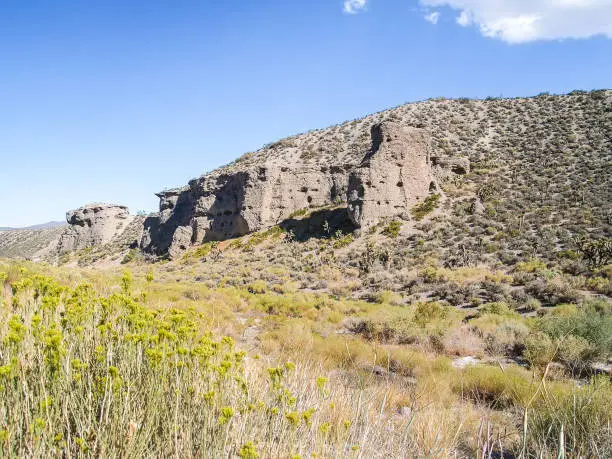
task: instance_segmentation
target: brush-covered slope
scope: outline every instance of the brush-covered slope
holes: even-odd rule
[[[45,258],[51,254],[60,236],[65,229],[66,225],[38,228],[14,229],[0,230],[0,257],[13,258],[34,259]]]
[[[599,238],[610,235],[610,173],[612,131],[610,113],[612,91],[602,90],[587,93],[580,91],[560,96],[543,95],[527,99],[447,100],[439,99],[406,105],[332,127],[285,139],[243,156],[235,162],[190,182],[188,186],[160,193],[160,214],[149,219],[143,245],[145,250],[160,255],[169,252],[174,256],[195,244],[239,236],[267,228],[284,221],[300,209],[347,203],[350,175],[378,148],[377,126],[395,125],[401,128],[422,130],[430,139],[429,166],[442,188],[440,193],[441,210],[438,214],[445,224],[425,233],[435,235],[441,249],[456,249],[460,245],[466,257],[483,258],[482,248],[496,233],[495,244],[508,246],[505,255],[489,245],[487,251],[505,259],[519,252],[529,251],[549,255],[578,236]],[[458,254],[442,250],[440,256],[449,261]],[[400,206],[397,215],[409,221],[406,208]],[[383,195],[376,203],[385,206]],[[442,242],[438,231],[445,231]]]

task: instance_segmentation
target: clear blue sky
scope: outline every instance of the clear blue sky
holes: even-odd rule
[[[156,191],[185,184],[188,180],[274,140],[314,128],[320,128],[407,102],[433,97],[529,96],[546,90],[555,93],[612,86],[611,0],[563,0],[558,3],[591,4],[589,11],[554,11],[556,7],[543,6],[537,11],[515,11],[516,0],[494,0],[505,8],[490,10],[488,0],[315,0],[311,1],[177,0],[3,0],[0,4],[0,226],[20,226],[64,218],[65,211],[96,200],[126,204],[133,210],[157,210]],[[552,3],[544,0],[533,0],[529,5]]]

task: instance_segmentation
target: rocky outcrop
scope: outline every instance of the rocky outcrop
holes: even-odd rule
[[[244,170],[231,174],[213,174],[191,181],[187,187],[167,191],[157,194],[160,198],[160,213],[147,219],[142,245],[146,252],[157,254],[167,253],[174,258],[191,245],[209,241],[222,240],[243,235],[273,226],[285,220],[297,210],[312,207],[319,207],[335,202],[344,202],[347,191],[348,173],[352,166],[321,167],[303,164],[283,166],[270,162],[258,167]]]
[[[279,161],[273,154],[252,164],[248,161],[228,166],[189,182],[188,186],[157,193],[160,200],[159,212],[146,219],[141,246],[146,253],[176,257],[193,245],[236,237],[272,227],[285,221],[298,210],[348,202],[348,216],[355,226],[365,228],[377,223],[381,218],[400,215],[408,217],[411,208],[430,193],[438,189],[436,177],[448,174],[469,172],[469,162],[440,159],[435,166],[431,163],[430,138],[426,130],[407,126],[397,121],[387,120],[373,125],[365,136],[371,142],[354,144],[362,154],[345,155],[325,162],[312,162],[309,155],[298,150]]]
[[[118,205],[100,204],[90,204],[75,210],[67,212],[66,217],[68,226],[61,235],[58,244],[58,253],[61,254],[108,243],[125,230],[134,218],[130,215],[127,207]]]
[[[409,216],[408,212],[417,203],[437,188],[430,161],[430,140],[426,130],[406,127],[394,122],[386,122],[372,126],[372,148],[363,160],[360,166],[350,174],[348,190],[348,214],[356,226],[366,228],[375,224],[382,218],[393,216]]]

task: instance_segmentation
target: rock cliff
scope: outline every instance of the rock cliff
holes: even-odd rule
[[[334,202],[345,201],[348,181],[348,171],[353,166],[339,167],[320,167],[304,165],[280,166],[271,162],[252,169],[243,170],[232,174],[213,174],[191,181],[187,187],[159,193],[160,211],[158,215],[150,217],[145,224],[145,235],[141,244],[146,251],[158,254],[168,252],[172,257],[191,245],[208,241],[228,239],[270,227],[286,219],[296,210],[312,207],[318,207]]]
[[[429,138],[425,130],[405,127],[389,120],[372,127],[369,142],[370,148],[363,148],[361,164],[353,159],[340,164],[337,160],[330,165],[313,164],[303,158],[282,164],[272,158],[252,167],[239,168],[231,172],[219,171],[191,181],[187,187],[165,191],[158,194],[161,209],[158,214],[147,219],[142,245],[145,252],[176,256],[193,244],[236,237],[271,227],[284,221],[297,210],[347,202],[347,197],[351,196],[349,211],[352,219],[359,226],[371,225],[381,218],[406,213],[410,206],[427,195],[435,183],[430,162]]]

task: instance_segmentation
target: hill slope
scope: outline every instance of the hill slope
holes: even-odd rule
[[[5,456],[28,454],[32,445],[48,454],[159,455],[267,457],[310,456],[415,457],[611,457],[612,419],[612,277],[610,228],[611,92],[597,92],[514,100],[432,101],[401,107],[351,123],[283,141],[179,188],[161,193],[160,215],[127,219],[123,209],[88,206],[70,213],[64,254],[56,260],[64,266],[0,260],[0,329],[9,331],[0,342],[0,379],[6,380],[0,447]],[[336,130],[349,135],[334,155],[325,150]],[[366,226],[354,209],[369,205],[368,213]],[[137,248],[144,227],[141,248],[152,260],[144,260]],[[106,229],[118,231],[108,242]]]
[[[159,254],[211,240],[239,236],[280,223],[302,209],[347,202],[346,190],[351,173],[373,150],[375,126],[387,123],[424,130],[431,138],[432,166],[454,164],[468,159],[472,170],[468,175],[441,173],[439,177],[444,197],[441,211],[448,233],[439,247],[445,260],[451,256],[447,251],[461,244],[470,254],[492,238],[486,232],[504,233],[497,236],[497,243],[508,243],[510,252],[529,251],[547,256],[556,249],[565,248],[576,236],[610,237],[610,166],[612,159],[611,90],[557,96],[543,95],[530,99],[432,100],[403,106],[330,128],[284,139],[253,153],[248,153],[233,163],[192,181],[186,187],[162,192],[159,217],[150,221],[145,249]],[[476,215],[469,215],[472,204],[477,206]],[[479,238],[462,240],[472,232]]]
[[[67,225],[63,224],[60,226],[54,226],[39,228],[0,230],[0,257],[32,259],[45,258],[58,241],[61,234],[65,229]]]

